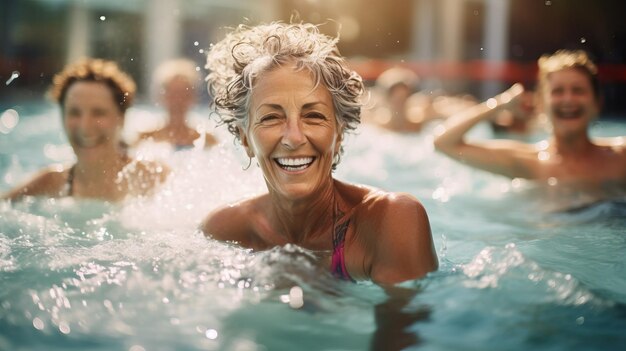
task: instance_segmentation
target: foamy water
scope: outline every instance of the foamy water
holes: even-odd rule
[[[231,244],[215,242],[197,231],[197,225],[212,208],[265,191],[261,171],[254,165],[244,172],[247,160],[242,149],[233,145],[231,136],[217,129],[220,145],[209,150],[189,150],[175,153],[162,147],[137,152],[139,157],[158,158],[171,165],[173,175],[152,198],[130,200],[119,205],[69,199],[30,199],[17,203],[0,202],[0,350],[28,349],[151,350],[363,350],[374,344],[393,350],[405,325],[413,346],[429,350],[484,349],[528,350],[613,349],[626,343],[626,254],[626,204],[622,201],[605,202],[573,213],[550,213],[542,210],[542,199],[536,196],[532,185],[474,171],[434,153],[430,134],[399,136],[363,125],[359,133],[346,139],[346,152],[335,176],[340,179],[413,194],[423,202],[429,215],[441,268],[423,280],[402,284],[411,293],[404,299],[393,294],[400,305],[388,304],[386,292],[371,283],[350,284],[333,279],[314,253],[291,245],[256,254]],[[12,132],[0,136],[0,190],[5,191],[42,166],[55,162],[72,162],[73,156],[62,134],[57,111],[49,107],[29,112],[16,107],[21,117]],[[127,121],[131,126],[149,116],[137,108]],[[609,129],[625,132],[625,126],[616,124]]]

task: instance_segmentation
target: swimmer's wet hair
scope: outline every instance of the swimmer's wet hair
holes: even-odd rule
[[[361,105],[360,97],[364,89],[361,76],[349,69],[336,46],[338,39],[320,33],[316,25],[304,23],[290,23],[273,22],[273,23],[252,27],[240,25],[218,43],[212,46],[207,57],[206,67],[209,72],[207,79],[209,92],[213,98],[213,105],[218,115],[220,122],[227,125],[228,129],[236,138],[240,139],[238,127],[247,128],[250,97],[257,77],[286,63],[294,62],[297,68],[310,70],[317,84],[323,84],[329,91],[333,101],[336,118],[344,132],[355,129],[360,122]]]
[[[60,72],[53,77],[53,84],[49,93],[53,100],[58,103],[63,107],[67,92],[69,88],[73,83],[81,81],[92,82],[100,82],[105,84],[111,90],[115,102],[122,114],[131,106],[135,96],[136,90],[136,86],[134,80],[128,75],[119,69],[118,65],[114,62],[100,59],[85,58],[68,65]]]
[[[548,76],[552,73],[565,69],[572,68],[579,70],[588,76],[593,89],[594,94],[597,100],[601,97],[601,91],[598,76],[598,70],[596,66],[585,51],[581,50],[577,50],[573,51],[569,50],[560,50],[551,55],[544,55],[540,57],[538,61],[539,69],[539,88],[544,90],[547,83]]]

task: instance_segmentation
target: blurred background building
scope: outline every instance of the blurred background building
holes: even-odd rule
[[[588,50],[600,66],[600,76],[605,86],[605,114],[626,115],[626,99],[621,98],[626,92],[626,22],[621,18],[626,11],[626,2],[615,0],[389,0],[381,1],[349,0],[0,0],[0,106],[41,98],[51,81],[51,77],[67,63],[83,56],[99,57],[115,60],[137,80],[141,98],[149,99],[151,73],[160,62],[170,58],[185,56],[195,60],[203,72],[205,51],[231,28],[241,23],[254,24],[276,20],[288,21],[296,12],[301,20],[322,24],[321,31],[332,35],[341,34],[340,50],[367,81],[373,81],[384,69],[396,65],[408,66],[422,78],[421,89],[441,89],[454,94],[467,92],[481,99],[492,95],[519,81],[533,85],[536,73],[536,61],[539,56],[563,48]]]

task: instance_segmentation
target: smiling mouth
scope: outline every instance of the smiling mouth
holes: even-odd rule
[[[555,110],[554,112],[554,116],[560,119],[567,119],[567,120],[580,118],[583,114],[583,111],[580,109],[577,109],[573,110],[566,110],[568,111],[560,110]]]
[[[274,160],[280,168],[290,172],[299,171],[306,169],[311,166],[315,159],[314,157],[308,157],[288,158],[285,157],[281,158],[275,158]]]
[[[72,142],[76,145],[82,148],[92,148],[104,144],[107,140],[106,136],[101,134],[87,137],[82,135],[78,133],[72,133],[69,137]]]

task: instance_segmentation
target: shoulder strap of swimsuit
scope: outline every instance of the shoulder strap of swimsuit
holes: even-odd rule
[[[66,186],[66,195],[69,196],[73,196],[73,182],[75,173],[75,169],[76,165],[75,164],[69,169],[68,174]]]
[[[333,238],[333,249],[331,265],[331,273],[340,279],[353,281],[348,272],[345,263],[344,250],[345,238],[350,222],[350,217],[345,218],[345,214],[338,210],[337,216],[340,220],[342,222],[334,225]]]

